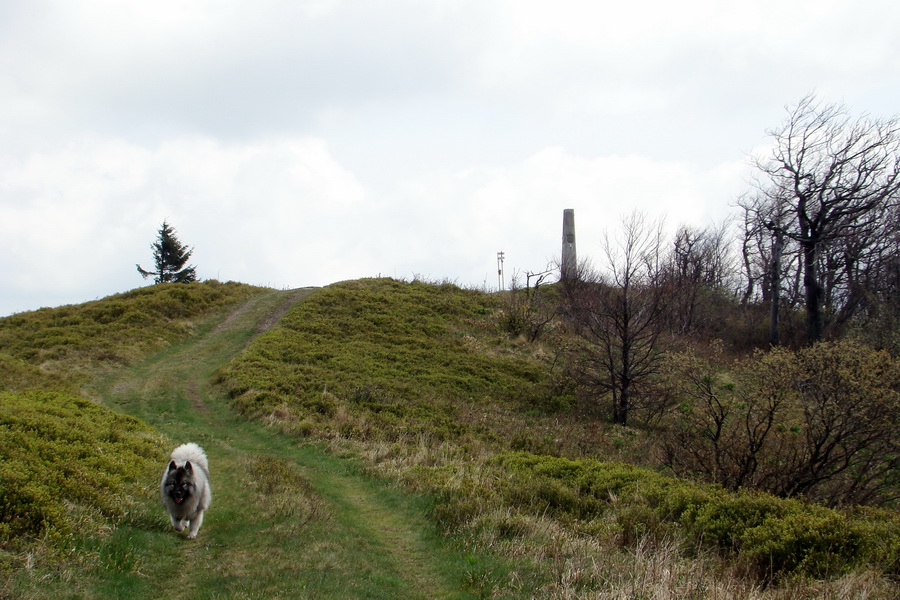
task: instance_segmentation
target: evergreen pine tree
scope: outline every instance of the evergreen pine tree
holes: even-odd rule
[[[187,283],[197,280],[195,266],[184,267],[194,250],[183,245],[176,236],[174,228],[164,221],[158,233],[158,241],[150,245],[154,252],[154,258],[156,267],[156,271],[146,271],[137,263],[137,269],[145,279],[152,275],[155,283],[166,283],[170,282]]]

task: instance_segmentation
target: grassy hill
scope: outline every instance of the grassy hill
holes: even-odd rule
[[[654,441],[641,430],[609,426],[582,409],[555,361],[565,330],[551,323],[536,343],[509,334],[512,307],[507,298],[446,285],[374,279],[339,283],[309,293],[271,329],[255,337],[289,297],[250,286],[214,283],[155,286],[81,305],[24,313],[0,320],[0,446],[1,456],[0,568],[9,594],[52,598],[77,578],[75,597],[106,597],[104,590],[127,584],[135,597],[166,597],[148,573],[173,573],[179,558],[208,553],[212,571],[188,580],[197,597],[247,597],[248,581],[275,597],[302,579],[312,597],[542,597],[893,598],[899,593],[900,519],[896,511],[877,509],[834,510],[803,502],[679,480],[650,468],[647,451]],[[235,494],[251,485],[264,502],[251,527],[240,528],[242,499],[226,494],[209,517],[207,546],[181,548],[159,514],[156,470],[172,443],[188,432],[216,455]],[[450,538],[413,541],[431,528]],[[78,484],[102,471],[93,490]],[[355,556],[344,552],[352,547],[370,548]],[[37,580],[55,582],[44,593]]]

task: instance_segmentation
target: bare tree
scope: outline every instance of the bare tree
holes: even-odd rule
[[[858,317],[849,326],[855,336],[866,340],[877,347],[889,349],[896,355],[900,355],[900,287],[900,210],[896,206],[893,211],[886,213],[881,221],[881,226],[873,238],[851,240],[842,248],[848,267],[848,275],[844,292],[847,298],[846,305],[838,316],[842,324],[848,322],[851,317]],[[852,314],[851,308],[856,309],[859,314]]]
[[[566,286],[568,313],[583,344],[576,361],[576,368],[583,381],[598,395],[610,394],[612,398],[612,421],[626,426],[633,406],[634,389],[657,371],[661,355],[659,339],[665,328],[664,311],[664,289],[661,283],[664,265],[662,258],[663,236],[661,223],[649,223],[637,212],[623,219],[621,235],[617,237],[606,235],[603,244],[604,263],[601,270],[582,269],[578,277],[568,279]]]
[[[796,352],[778,348],[754,354],[753,358],[729,366],[728,375],[692,355],[672,355],[665,372],[682,388],[681,402],[662,441],[664,463],[680,475],[699,475],[731,489],[754,487],[781,496],[805,496],[831,505],[858,504],[895,505],[900,496],[897,470],[900,466],[900,443],[896,435],[900,420],[900,364],[885,351],[876,351],[853,341],[822,342]]]
[[[755,285],[759,282],[762,302],[769,305],[769,343],[775,345],[780,343],[780,317],[786,293],[784,282],[796,262],[797,254],[790,247],[785,245],[786,216],[784,203],[773,202],[762,193],[742,196],[737,203],[744,211],[743,257],[745,273],[747,278],[747,289],[744,296],[745,305],[753,298]],[[788,297],[791,301],[797,294],[788,293]],[[793,302],[787,302],[791,307]]]
[[[709,325],[711,310],[709,301],[714,294],[732,295],[735,270],[729,246],[729,220],[718,225],[701,229],[683,226],[676,232],[673,246],[667,258],[664,286],[668,287],[671,327],[677,333],[689,333],[700,327]]]
[[[555,298],[545,298],[541,286],[556,271],[549,265],[543,272],[525,271],[525,289],[521,290],[519,274],[515,273],[511,280],[509,293],[506,305],[500,316],[500,326],[513,337],[522,335],[531,343],[536,341],[556,316],[559,306]]]
[[[768,356],[780,357],[787,351],[777,350],[767,356],[759,352],[753,357],[752,368],[764,375],[748,377],[746,367],[725,378],[711,365],[691,354],[677,354],[667,357],[667,373],[682,390],[682,401],[678,412],[662,441],[663,463],[681,475],[700,475],[731,489],[746,487],[765,488],[771,474],[765,467],[772,462],[770,458],[782,452],[785,445],[776,432],[777,427],[784,427],[785,413],[789,411],[790,390],[782,360],[768,360]],[[736,385],[735,378],[743,385]]]
[[[853,237],[866,236],[877,227],[881,216],[896,204],[900,190],[900,121],[896,118],[885,120],[863,117],[852,119],[843,106],[822,104],[810,95],[788,110],[788,117],[781,127],[769,132],[775,143],[771,155],[756,161],[760,176],[757,182],[760,203],[756,211],[773,235],[783,236],[797,244],[802,258],[802,281],[807,322],[807,337],[813,341],[823,338],[828,275],[847,274],[843,269],[846,265],[834,260],[828,261],[826,251],[841,241]],[[779,215],[783,220],[773,219],[771,215]]]

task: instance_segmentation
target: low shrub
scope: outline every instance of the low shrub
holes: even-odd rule
[[[698,508],[689,524],[698,536],[707,541],[713,542],[719,547],[730,550],[743,550],[743,535],[749,530],[760,526],[772,519],[777,519],[789,514],[793,514],[806,507],[813,509],[811,505],[798,505],[796,501],[783,500],[767,494],[743,491],[738,493],[731,493],[712,498]]]
[[[155,477],[155,471],[164,456],[164,445],[161,437],[138,420],[121,415],[85,399],[63,392],[32,391],[20,393],[0,393],[0,489],[0,547],[9,545],[18,539],[56,539],[79,528],[94,528],[103,522],[114,521],[126,515],[132,496],[145,493],[143,486]]]
[[[75,378],[70,376],[67,382],[60,376],[43,372],[36,366],[16,357],[0,352],[0,391],[20,391],[30,389],[61,389],[70,387]]]
[[[754,491],[727,492],[721,486],[693,483],[668,477],[651,470],[624,464],[541,456],[520,452],[499,454],[493,461],[509,473],[509,478],[498,486],[505,502],[540,513],[547,512],[578,520],[615,519],[624,543],[630,543],[656,531],[662,539],[676,532],[699,547],[712,547],[746,561],[763,576],[780,577],[790,573],[816,577],[840,575],[857,566],[868,565],[893,573],[897,572],[900,553],[900,517],[893,511],[876,509],[840,511],[794,499],[785,499]]]
[[[742,553],[753,561],[761,571],[801,571],[817,578],[842,572],[864,561],[868,553],[863,541],[851,525],[850,520],[840,514],[810,506],[803,512],[794,512],[781,516],[772,516],[763,520],[755,527],[746,527],[740,536]]]

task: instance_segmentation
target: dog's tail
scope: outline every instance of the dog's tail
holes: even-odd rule
[[[174,449],[171,454],[171,460],[175,462],[177,466],[182,466],[188,461],[195,465],[200,466],[207,474],[209,473],[208,460],[206,454],[200,446],[194,443],[186,443]]]

